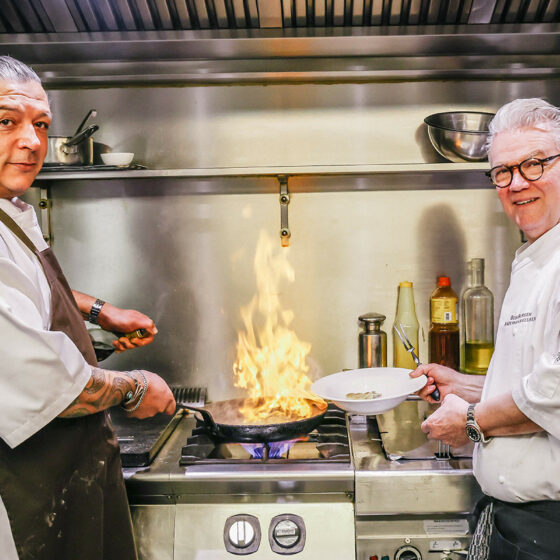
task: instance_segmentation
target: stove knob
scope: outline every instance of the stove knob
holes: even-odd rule
[[[300,527],[293,521],[289,519],[286,519],[279,522],[273,529],[273,538],[278,545],[284,548],[290,548],[297,544],[300,539],[301,533]]]
[[[419,550],[412,546],[403,546],[396,551],[395,556],[395,560],[422,560],[421,554]]]
[[[241,521],[237,521],[232,524],[229,530],[229,539],[232,545],[238,548],[245,548],[251,545],[255,538],[255,532],[252,526],[248,521],[243,520]]]

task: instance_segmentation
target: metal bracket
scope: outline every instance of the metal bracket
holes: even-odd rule
[[[282,175],[277,177],[280,183],[280,195],[279,197],[281,213],[281,227],[280,231],[281,243],[284,248],[289,246],[291,234],[288,223],[288,206],[290,202],[290,195],[288,189],[288,180],[287,176]]]
[[[50,211],[52,204],[52,202],[49,197],[49,187],[40,187],[40,200],[38,204],[39,208],[40,221],[40,225],[44,240],[51,246],[53,241],[52,235]]]

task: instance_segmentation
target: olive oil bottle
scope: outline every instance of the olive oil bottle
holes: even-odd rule
[[[464,372],[470,374],[477,374],[482,375],[486,374],[494,349],[494,309],[493,294],[484,284],[484,259],[477,258],[471,260],[472,285],[464,292],[461,304],[464,323]]]

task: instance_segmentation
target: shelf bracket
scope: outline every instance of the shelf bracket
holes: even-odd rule
[[[38,204],[40,217],[40,225],[44,240],[51,246],[53,241],[51,226],[51,220],[50,211],[52,204],[52,202],[49,197],[49,186],[42,187],[40,187],[40,199]]]
[[[281,215],[281,224],[280,235],[282,247],[288,247],[290,243],[291,231],[290,233],[288,218],[288,206],[290,202],[290,197],[288,189],[288,177],[284,175],[279,175],[278,178],[280,185],[280,196],[279,196]]]

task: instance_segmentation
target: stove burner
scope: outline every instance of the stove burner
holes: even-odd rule
[[[298,440],[299,441],[307,438],[298,438],[298,439],[276,442],[251,444],[241,443],[241,447],[249,452],[252,458],[261,459],[265,461],[270,458],[280,458],[285,456]]]
[[[218,440],[208,433],[203,423],[197,420],[197,424],[182,450],[180,465],[208,464],[271,463],[334,462],[350,463],[350,452],[345,413],[331,404],[318,427],[303,438],[278,442],[251,444]]]

